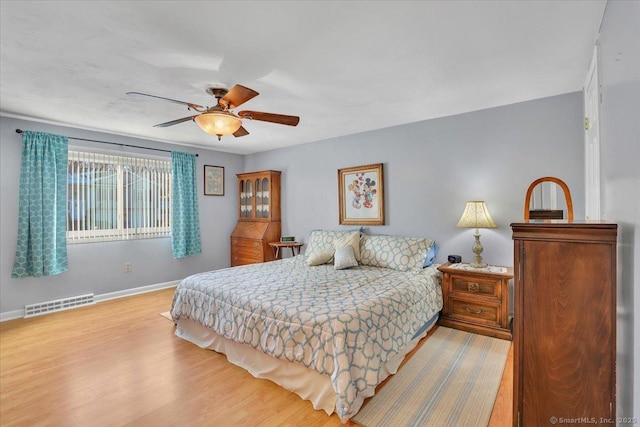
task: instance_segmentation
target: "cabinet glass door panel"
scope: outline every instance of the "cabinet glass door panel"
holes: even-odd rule
[[[242,218],[246,218],[247,216],[247,200],[246,185],[246,181],[242,180],[239,185],[240,185],[240,217]]]
[[[263,216],[262,196],[263,192],[262,182],[259,178],[255,180],[256,196],[256,218],[262,218]]]
[[[246,217],[251,218],[253,215],[253,190],[252,181],[248,180],[246,182],[246,207],[247,213]]]
[[[262,181],[262,189],[263,187],[262,196],[262,208],[263,218],[269,218],[269,195],[269,179],[267,178],[263,178]]]

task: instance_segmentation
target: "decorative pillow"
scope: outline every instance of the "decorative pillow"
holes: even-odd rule
[[[379,235],[364,235],[362,241],[361,255],[360,264],[394,269],[400,271],[417,270],[422,269],[429,249],[434,244],[433,240],[423,238]]]
[[[316,260],[325,258],[327,251],[331,251],[332,256],[336,247],[336,241],[340,239],[354,235],[359,238],[360,232],[356,230],[343,231],[313,230],[310,234],[309,240],[305,251],[305,255],[307,258],[307,265],[320,265],[318,264],[309,264],[309,259]],[[359,253],[359,244],[358,246],[358,255]]]
[[[334,258],[334,270],[340,270],[358,266],[358,261],[356,260],[353,248],[350,244],[346,246],[341,246],[336,248]]]
[[[352,246],[354,255],[357,262],[361,259],[360,249],[360,245],[361,235],[359,231],[355,231],[347,233],[343,236],[336,239],[334,244],[337,251],[338,247],[347,246]]]
[[[427,252],[427,255],[424,261],[423,267],[428,267],[432,265],[438,253],[439,249],[440,248],[438,244],[434,242]]]
[[[334,249],[326,249],[324,250],[319,250],[307,255],[307,260],[306,258],[307,265],[312,266],[316,266],[328,263],[333,259],[334,255]]]

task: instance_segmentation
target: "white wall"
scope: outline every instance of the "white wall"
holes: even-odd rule
[[[99,295],[116,293],[130,289],[175,281],[194,273],[228,267],[230,262],[229,237],[236,222],[237,195],[235,174],[242,172],[243,164],[242,156],[119,136],[0,117],[0,230],[0,314],[22,310],[24,305],[89,293]],[[11,279],[11,275],[15,252],[17,235],[18,192],[21,152],[21,136],[15,132],[16,128],[54,133],[68,136],[149,147],[197,153],[199,195],[200,221],[202,244],[202,254],[177,260],[172,257],[170,238],[84,244],[68,246],[68,271],[59,275],[40,278]],[[204,164],[225,166],[225,196],[203,196],[203,168]],[[163,154],[153,151],[82,142],[71,140],[70,145],[85,146],[158,155]],[[124,262],[130,262],[133,270],[129,273],[124,273]]]
[[[609,1],[606,7],[600,34],[600,71],[602,89],[601,118],[601,150],[604,218],[619,224],[618,248],[618,310],[617,361],[618,417],[631,417],[640,418],[640,314],[640,295],[638,276],[640,269],[640,184],[640,82],[640,2]]]
[[[539,177],[550,175],[563,179],[571,188],[576,218],[584,217],[584,149],[582,141],[582,93],[569,94],[369,132],[247,156],[245,170],[277,169],[282,171],[282,232],[305,242],[310,231],[319,228],[328,229],[351,228],[338,225],[337,169],[341,168],[383,162],[386,225],[366,227],[369,233],[422,236],[436,239],[442,247],[437,262],[445,262],[447,254],[459,254],[467,261],[471,261],[474,230],[455,228],[467,200],[484,200],[499,229],[481,230],[485,261],[495,265],[514,265],[510,223],[523,219],[524,198],[529,184]]]

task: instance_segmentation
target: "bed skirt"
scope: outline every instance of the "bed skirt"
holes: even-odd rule
[[[321,374],[302,365],[285,360],[278,359],[257,350],[248,345],[236,342],[226,338],[185,317],[178,319],[175,335],[200,347],[212,350],[225,355],[230,362],[246,370],[255,377],[270,380],[284,388],[295,393],[303,399],[310,401],[316,410],[323,410],[329,415],[335,412],[337,396],[329,376]],[[420,341],[436,323],[439,313],[437,313],[407,345],[404,349],[393,357],[383,368],[380,383],[389,376],[396,373],[401,363],[409,352],[415,348]],[[360,393],[355,405],[356,409],[353,415],[360,409],[365,399],[375,394],[375,385]],[[342,419],[345,424],[349,419]]]

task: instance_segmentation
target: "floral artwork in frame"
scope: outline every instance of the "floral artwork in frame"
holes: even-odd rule
[[[339,207],[339,223],[347,225],[384,225],[383,164],[375,164],[339,169],[338,173]]]
[[[204,165],[204,195],[224,196],[224,167],[218,166]]]

